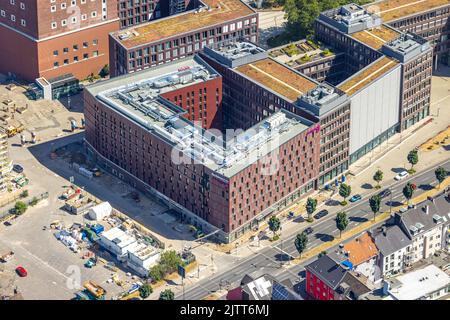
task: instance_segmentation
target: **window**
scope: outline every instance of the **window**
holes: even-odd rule
[[[62,10],[66,9],[66,3],[61,3],[61,8]]]
[[[26,26],[26,21],[23,19],[21,19],[21,24],[22,26]]]
[[[76,51],[78,50],[78,45],[73,45],[73,50]]]
[[[86,53],[84,54],[83,55],[83,59],[88,59],[88,54]]]
[[[77,22],[77,17],[72,17],[71,20],[72,24],[78,23]]]
[[[51,12],[56,12],[56,5],[52,5],[51,8]]]
[[[87,48],[88,46],[88,42],[83,42],[83,48]]]
[[[20,8],[23,10],[25,10],[25,3],[21,2],[20,4]]]
[[[4,10],[0,10],[0,15],[3,17],[5,17],[5,11]]]
[[[74,56],[73,60],[75,61],[73,62],[78,62],[79,61],[78,56]]]
[[[63,49],[64,54],[65,53],[68,53],[69,51],[69,49],[67,47]]]
[[[94,57],[97,57],[98,55],[98,51],[94,51],[93,54]]]
[[[64,26],[68,25],[67,24],[67,20],[65,19],[61,21],[61,25]]]
[[[64,65],[68,65],[69,64],[69,60],[68,59],[64,59]]]
[[[93,45],[98,45],[98,39],[94,39],[93,41]]]
[[[96,11],[92,11],[94,12],[91,12],[91,17],[94,18],[97,16],[97,12]]]
[[[57,27],[57,23],[56,22],[52,22],[51,25],[51,29],[56,29]]]
[[[59,64],[58,62],[54,62],[54,68],[56,68],[60,65]]]
[[[53,53],[54,56],[58,56],[59,53],[58,50],[54,50]]]
[[[83,21],[87,19],[87,15],[86,14],[82,14],[81,16],[81,20]]]
[[[16,20],[15,15],[11,15],[11,21],[15,22]]]

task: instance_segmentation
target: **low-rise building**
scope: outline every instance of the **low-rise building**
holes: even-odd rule
[[[378,256],[379,252],[375,243],[368,233],[363,233],[362,235],[347,243],[343,247],[343,249],[332,253],[330,255],[334,260],[339,262],[357,274],[361,274],[373,283],[377,282],[381,280],[381,274],[377,265],[378,263]]]
[[[399,226],[395,225],[388,227],[383,227],[381,231],[372,233],[372,236],[379,251],[379,260],[378,265],[381,271],[382,277],[388,277],[400,272],[406,267],[410,265],[412,249],[412,242]]]
[[[404,212],[399,212],[395,214],[395,222],[405,233],[412,242],[412,247],[411,264],[423,259],[425,259],[442,249],[446,249],[447,226],[449,225],[450,213],[450,198],[441,193],[441,195],[418,204],[412,208]]]
[[[444,297],[448,294],[450,286],[450,276],[446,273],[434,265],[429,265],[427,267],[414,271],[408,273],[392,279],[386,280],[383,285],[383,293],[387,295],[386,300],[435,300]]]
[[[328,255],[323,255],[305,267],[306,271],[306,293],[312,298],[318,300],[359,300],[372,291],[366,284],[367,278],[350,270],[346,265],[338,262]]]

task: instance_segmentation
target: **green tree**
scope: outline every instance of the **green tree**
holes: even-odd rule
[[[378,195],[373,195],[369,200],[369,204],[373,213],[373,220],[375,221],[376,214],[380,211],[381,199],[382,198]]]
[[[275,216],[272,216],[269,220],[268,222],[269,228],[273,233],[275,237],[277,231],[280,229],[281,225],[280,219]]]
[[[159,264],[163,267],[166,274],[169,273],[176,271],[179,265],[183,265],[183,262],[179,254],[174,250],[167,250],[169,251],[164,251],[161,255],[160,262]]]
[[[304,251],[306,247],[308,240],[307,234],[304,232],[298,234],[297,235],[294,242],[296,248],[301,258],[301,255]]]
[[[24,190],[20,195],[21,198],[25,198],[28,197],[29,193],[28,190]]]
[[[151,293],[153,293],[153,289],[150,284],[146,283],[139,288],[139,293],[141,298],[145,299],[150,296]]]
[[[441,184],[446,178],[448,173],[447,172],[443,167],[439,167],[435,170],[435,174],[436,178],[438,181],[439,182],[438,189],[440,189]]]
[[[292,34],[298,35],[300,37],[304,37],[312,34],[313,30],[312,26],[314,21],[318,16],[321,10],[321,7],[318,0],[286,0],[284,6],[285,16],[287,20],[287,27],[288,31]]]
[[[377,182],[377,188],[381,187],[380,186],[380,183],[383,179],[383,172],[381,170],[377,170],[374,175],[373,178],[374,181]]]
[[[411,150],[408,154],[407,159],[408,161],[411,165],[411,170],[413,170],[414,165],[416,165],[417,164],[419,160],[418,155],[418,151],[416,150]]]
[[[321,252],[320,252],[318,256],[318,258],[320,258],[325,255],[327,255],[327,251],[325,250]]]
[[[408,182],[403,189],[403,194],[407,200],[408,206],[411,199],[416,188],[415,184]]]
[[[167,290],[162,291],[160,294],[159,300],[174,300],[174,293],[169,289],[165,289]]]
[[[109,65],[107,63],[101,70],[99,73],[100,76],[104,78],[105,77],[109,75],[110,73]]]
[[[339,212],[336,217],[336,224],[337,228],[340,232],[340,239],[343,231],[347,228],[348,224],[348,220],[347,215],[345,212]]]
[[[308,216],[308,220],[310,220],[312,219],[312,215],[316,209],[317,207],[317,200],[313,198],[308,197],[306,204],[306,209]]]
[[[152,267],[151,268],[149,272],[149,276],[152,280],[156,282],[161,280],[163,279],[165,275],[165,271],[163,266],[161,264],[157,264]]]
[[[344,183],[342,183],[339,188],[339,194],[342,198],[343,196],[343,203],[345,206],[346,202],[346,198],[351,195],[351,187],[348,185]]]
[[[21,201],[17,201],[15,204],[15,208],[14,206],[15,212],[18,216],[19,215],[23,214],[27,209],[28,208],[27,204]]]

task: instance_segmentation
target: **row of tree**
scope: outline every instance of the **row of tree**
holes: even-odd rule
[[[144,299],[148,298],[153,292],[153,289],[151,285],[147,283],[144,283],[139,289],[139,293],[141,298]],[[163,290],[160,294],[159,300],[174,300],[174,292],[169,289]]]

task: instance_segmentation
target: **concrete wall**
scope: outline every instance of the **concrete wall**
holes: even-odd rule
[[[350,155],[379,135],[399,122],[400,95],[401,69],[399,64],[399,66],[354,94],[351,98],[350,144]]]

